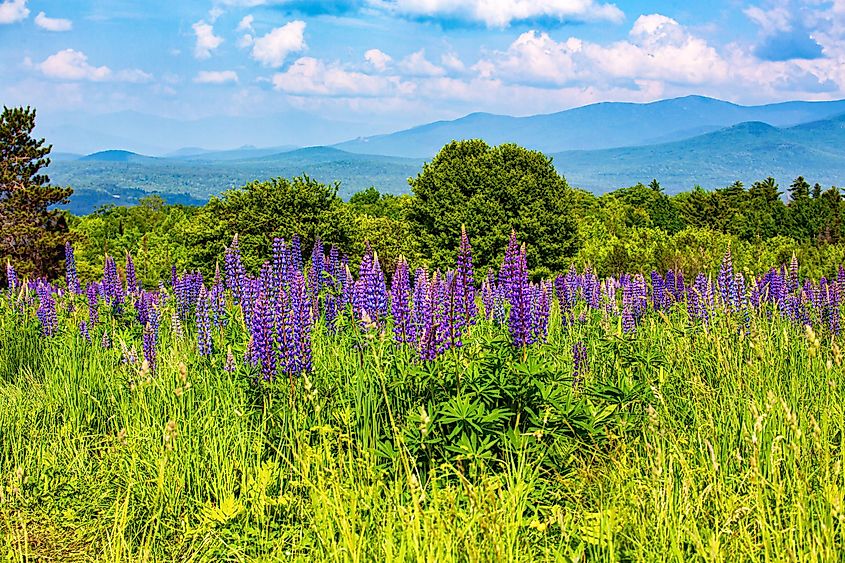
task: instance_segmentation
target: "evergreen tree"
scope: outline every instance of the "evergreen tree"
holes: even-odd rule
[[[8,260],[14,265],[20,275],[57,277],[62,269],[63,247],[68,237],[68,229],[64,212],[49,208],[54,205],[66,202],[73,190],[49,186],[49,177],[40,171],[51,163],[48,155],[52,148],[43,139],[37,140],[31,136],[35,125],[35,110],[30,108],[8,108],[4,106],[0,119],[0,260],[4,263]],[[5,268],[0,268],[0,276],[5,276]]]

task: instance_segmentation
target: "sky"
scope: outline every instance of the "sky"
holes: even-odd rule
[[[348,136],[392,131],[435,120],[451,119],[477,111],[514,115],[549,113],[600,101],[645,102],[691,94],[711,96],[743,104],[845,98],[845,0],[639,0],[608,2],[601,0],[129,0],[0,0],[0,104],[36,106],[40,117],[58,124],[121,111],[181,120],[214,119],[222,116],[259,119],[282,115],[312,116],[324,124],[338,122]],[[296,122],[307,133],[309,120]]]

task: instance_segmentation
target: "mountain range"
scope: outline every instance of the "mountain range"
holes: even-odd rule
[[[443,145],[454,139],[482,138],[490,144],[512,142],[547,153],[571,185],[599,193],[656,178],[669,193],[690,189],[697,184],[711,189],[739,180],[748,183],[771,175],[784,185],[799,175],[824,185],[843,183],[845,167],[845,100],[828,102],[790,102],[758,106],[742,106],[697,95],[646,104],[601,103],[547,115],[515,117],[476,113],[451,121],[436,122],[385,135],[364,137],[327,146],[297,148],[281,143],[263,149],[250,146],[225,151],[190,147],[153,157],[126,150],[106,150],[84,156],[62,153],[48,169],[54,183],[72,186],[84,196],[85,206],[70,205],[73,212],[87,212],[100,196],[103,202],[115,202],[114,195],[121,190],[175,194],[201,201],[224,190],[257,179],[306,173],[323,182],[339,181],[342,198],[371,185],[386,193],[407,193],[407,179],[417,174],[425,160],[430,160]]]

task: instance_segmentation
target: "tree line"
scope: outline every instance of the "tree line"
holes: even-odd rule
[[[570,187],[544,154],[512,144],[490,146],[480,140],[450,142],[409,181],[412,194],[396,196],[368,188],[344,202],[337,196],[339,184],[326,184],[305,176],[257,181],[225,192],[199,207],[165,204],[161,198],[151,195],[132,207],[107,206],[80,218],[54,208],[70,196],[71,189],[51,186],[44,170],[49,164],[50,146],[32,137],[36,112],[29,108],[3,108],[0,129],[0,260],[12,263],[21,275],[60,278],[65,240],[74,241],[79,275],[90,278],[99,277],[105,253],[117,257],[131,251],[143,282],[166,279],[172,266],[211,273],[233,236],[237,233],[247,269],[255,269],[270,253],[273,238],[300,236],[303,253],[319,238],[355,258],[370,244],[389,271],[400,255],[415,265],[438,269],[452,263],[463,225],[472,239],[475,264],[481,273],[497,268],[512,228],[527,245],[529,266],[536,277],[587,265],[601,275],[672,269],[687,271],[717,268],[718,258],[730,246],[740,268],[755,272],[787,261],[796,252],[807,275],[826,275],[839,263],[844,262],[843,217],[845,206],[840,191],[796,178],[784,193],[772,177],[753,183],[748,189],[740,182],[713,191],[699,188],[669,196],[656,180],[597,195]]]

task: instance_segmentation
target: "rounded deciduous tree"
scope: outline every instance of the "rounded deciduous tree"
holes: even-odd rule
[[[472,240],[475,266],[483,271],[489,266],[495,267],[501,259],[512,228],[516,231],[519,239],[527,244],[529,265],[536,275],[564,270],[579,246],[571,199],[572,191],[555,169],[550,158],[541,153],[512,144],[491,147],[481,140],[453,141],[445,146],[430,163],[426,163],[418,176],[409,180],[415,196],[408,218],[420,238],[421,249],[435,267],[447,267],[452,264],[460,237],[461,225],[465,224]]]

